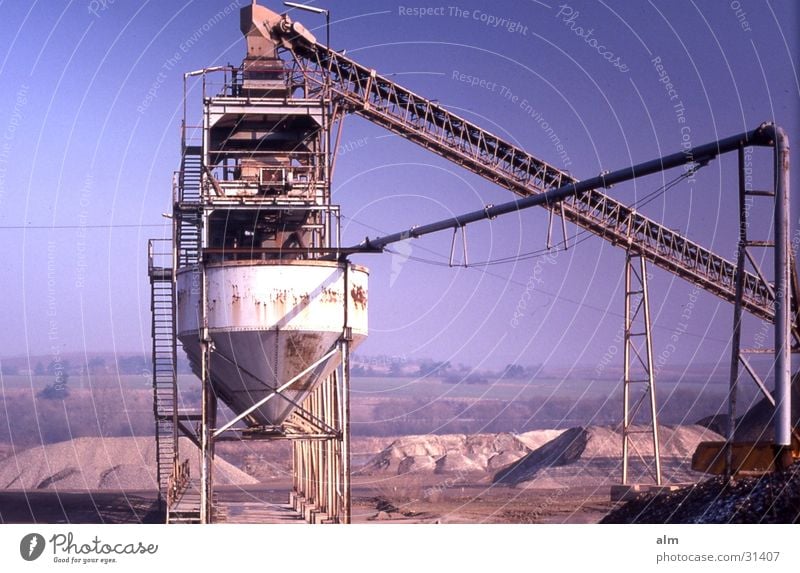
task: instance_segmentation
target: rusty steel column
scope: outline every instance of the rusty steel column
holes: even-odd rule
[[[202,348],[201,369],[202,367],[201,390],[200,469],[200,523],[211,523],[212,517],[213,475],[213,421],[215,416],[213,411],[216,407],[209,375],[210,349],[208,341],[202,341]]]

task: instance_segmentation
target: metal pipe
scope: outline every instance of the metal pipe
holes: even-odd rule
[[[607,188],[613,185],[690,163],[705,164],[721,154],[732,151],[741,146],[750,145],[767,145],[765,136],[769,136],[771,124],[763,124],[757,129],[693,148],[687,151],[677,153],[581,181],[576,182],[539,194],[526,197],[446,219],[373,239],[366,238],[360,248],[381,250],[388,244],[452,228],[514,212],[538,205],[556,203],[568,197],[599,188]]]
[[[779,127],[770,124],[769,132],[773,138],[775,149],[775,253],[775,391],[774,395],[776,403],[775,430],[775,446],[786,451],[791,443],[791,333],[790,252],[789,242],[790,238],[789,142],[786,133]]]

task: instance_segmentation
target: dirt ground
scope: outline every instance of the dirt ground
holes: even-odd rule
[[[356,481],[353,485],[353,523],[597,523],[615,506],[610,501],[608,489],[578,488],[558,490],[522,489],[474,484],[437,489],[433,495],[412,499],[403,492],[395,494],[377,488],[373,482],[363,483]],[[28,492],[17,490],[1,490],[0,495],[0,523],[163,523],[163,517],[158,511],[155,491],[80,491],[70,492],[47,490]],[[260,504],[285,504],[288,499],[288,483],[267,485],[219,486],[216,491],[218,502],[226,507],[229,522],[236,522],[237,507],[251,508]]]
[[[610,487],[569,487],[550,489],[513,487],[468,482],[450,486],[439,481],[416,483],[412,489],[399,489],[377,485],[371,480],[360,481],[356,479],[353,483],[353,522],[430,523],[597,523],[617,505],[610,501]],[[421,495],[409,495],[412,491]]]
[[[158,510],[157,495],[155,491],[111,491],[107,490],[66,492],[54,490],[23,491],[19,490],[0,490],[0,523],[46,523],[50,524],[67,523],[163,523],[164,517]]]

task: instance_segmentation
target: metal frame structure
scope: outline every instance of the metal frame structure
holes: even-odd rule
[[[791,354],[800,351],[797,345],[792,346],[791,339],[797,340],[798,300],[800,294],[795,257],[789,246],[790,225],[788,220],[790,211],[789,174],[789,151],[787,138],[778,131],[775,140],[773,190],[755,189],[749,176],[751,170],[747,156],[748,148],[739,147],[737,152],[739,236],[738,234],[734,311],[732,335],[725,454],[725,473],[730,478],[737,473],[733,458],[733,446],[736,436],[738,389],[743,368],[770,404],[776,408],[775,444],[784,451],[776,453],[787,457],[777,462],[778,467],[792,463],[787,452],[793,436],[800,438],[791,424],[791,410],[790,387],[785,384],[775,384],[775,395],[768,390],[766,383],[753,366],[748,356],[755,354],[774,354],[776,374],[783,378],[791,369]],[[757,250],[773,252],[774,280],[767,282],[775,303],[775,347],[742,347],[744,275],[749,269],[763,279],[766,275],[758,261]],[[774,236],[770,238],[752,238],[750,233],[751,225],[751,208],[756,201],[771,202],[772,206]]]
[[[212,380],[212,360],[231,360],[216,350],[208,328],[208,287],[207,264],[212,261],[259,257],[320,258],[339,248],[339,209],[330,202],[330,172],[336,153],[331,147],[331,103],[315,94],[304,97],[252,97],[243,93],[246,80],[241,68],[215,67],[185,74],[181,167],[173,179],[173,243],[170,265],[154,263],[154,240],[149,246],[150,274],[154,293],[169,293],[168,302],[153,303],[154,385],[157,425],[160,429],[169,420],[172,449],[158,447],[159,489],[169,515],[180,516],[180,520],[207,523],[214,521],[213,461],[216,441],[234,433],[244,440],[291,439],[295,469],[291,499],[294,506],[309,522],[346,522],[350,521],[349,460],[349,358],[351,331],[346,318],[339,341],[323,359],[335,353],[340,355],[340,369],[321,382],[281,427],[259,428],[235,426],[255,408],[276,397],[289,400],[282,392],[298,379],[312,370],[321,359],[275,389],[267,398],[218,428],[219,399]],[[316,198],[313,204],[286,196],[281,201],[238,193],[244,185],[220,157],[238,153],[249,159],[270,155],[257,147],[238,151],[214,147],[229,143],[212,141],[211,128],[220,117],[238,117],[237,125],[269,114],[287,119],[313,114],[322,129],[316,137],[317,154],[292,165],[293,176]],[[183,273],[190,273],[192,287],[198,293],[199,365],[197,372],[201,386],[201,411],[191,419],[200,423],[194,430],[179,422],[177,375],[176,278]],[[252,213],[265,217],[300,216],[311,242],[297,247],[260,248],[216,243],[212,231],[214,213]],[[200,449],[200,469],[198,478],[191,478],[178,453],[177,430],[187,434]],[[190,90],[187,84],[194,79],[201,84],[202,125],[190,125],[187,115]],[[161,346],[169,342],[170,358],[166,363]],[[222,85],[214,84],[211,78],[222,74]],[[190,508],[180,506],[184,499],[192,499]],[[157,435],[160,444],[166,443],[161,431]],[[169,331],[157,331],[169,322]],[[344,296],[345,318],[349,300]],[[288,93],[293,93],[299,86],[291,86]],[[303,164],[318,166],[305,170]],[[168,404],[166,389],[171,390]]]
[[[656,484],[661,486],[662,480],[658,428],[658,416],[656,400],[656,384],[654,368],[648,283],[647,266],[645,258],[639,254],[626,253],[623,368],[622,479],[622,485],[628,485],[629,460],[633,452],[649,469]],[[651,470],[643,454],[636,446],[633,436],[638,434],[651,434],[652,440],[654,470]],[[645,401],[649,402],[649,427],[642,428],[635,424],[636,417]],[[643,386],[637,398],[630,395]]]
[[[297,36],[290,49],[296,63],[296,73],[305,83],[316,86],[349,112],[357,114],[523,197],[539,194],[549,189],[556,189],[577,182],[575,178],[434,103],[321,44],[311,44]],[[635,252],[640,252],[651,262],[730,302],[736,299],[735,264],[603,193],[599,189],[610,186],[610,182],[592,187],[563,201],[544,206],[567,220],[617,245],[629,246]],[[742,296],[742,307],[760,318],[773,321],[771,290],[762,278],[745,272]],[[702,148],[681,154],[680,164],[701,165],[739,142],[742,137],[758,145],[768,134],[750,132],[737,137],[737,141],[721,140]]]
[[[226,75],[223,91],[215,95],[206,94],[206,71],[203,75],[202,190],[199,221],[201,242],[199,263],[202,313],[208,309],[206,264],[209,259],[221,256],[237,257],[237,248],[246,256],[266,256],[252,247],[215,247],[211,242],[209,222],[215,211],[224,208],[227,212],[247,210],[280,214],[304,211],[308,219],[309,244],[297,249],[307,256],[319,256],[338,245],[338,208],[330,203],[330,170],[334,153],[330,150],[331,112],[329,102],[317,97],[262,98],[239,95],[243,85],[235,70],[222,70]],[[309,521],[348,522],[350,518],[349,487],[345,487],[349,465],[349,437],[346,414],[349,408],[349,375],[346,359],[339,375],[331,375],[318,386],[303,404],[296,404],[294,413],[281,428],[255,429],[235,429],[233,424],[242,420],[250,411],[245,411],[223,426],[217,427],[218,398],[215,394],[210,365],[212,360],[231,360],[215,351],[206,325],[201,338],[201,382],[203,390],[203,418],[201,426],[200,522],[207,523],[213,520],[213,471],[214,445],[224,432],[235,432],[250,440],[291,439],[295,469],[291,500],[295,508]],[[312,189],[317,199],[313,206],[286,197],[276,204],[262,198],[247,199],[240,195],[230,198],[218,190],[228,179],[227,167],[220,168],[213,156],[217,152],[209,135],[216,117],[237,115],[244,124],[249,117],[259,118],[266,113],[287,118],[315,115],[322,128],[315,157],[305,160],[318,167],[308,171],[304,189]],[[271,392],[262,403],[274,397],[287,399],[282,393],[295,381],[315,367],[315,363]],[[348,353],[346,322],[340,340],[331,352]],[[253,146],[242,151],[248,158],[268,154]],[[279,247],[280,256],[294,256],[292,249]],[[202,314],[200,324],[207,325],[207,316]],[[309,255],[309,249],[316,249],[316,255]]]
[[[734,325],[729,409],[730,422],[726,438],[727,464],[729,474],[734,429],[736,384],[738,379],[738,363],[742,362],[768,400],[775,405],[775,467],[787,467],[791,462],[791,440],[793,433],[791,418],[791,353],[800,351],[798,302],[800,294],[793,256],[789,244],[789,154],[788,139],[781,128],[765,123],[755,130],[697,147],[685,152],[674,154],[520,199],[373,239],[366,239],[360,246],[369,252],[382,251],[388,244],[448,229],[464,228],[467,224],[536,206],[544,206],[550,209],[574,197],[580,197],[598,187],[605,187],[699,161],[705,164],[720,155],[737,151],[739,159],[740,188],[744,189],[744,150],[756,146],[773,148],[774,191],[751,191],[751,195],[774,197],[774,241],[746,241],[746,209],[741,207],[739,266],[734,272],[734,283],[737,287],[734,298]],[[631,384],[629,350],[631,338],[631,295],[647,296],[645,260],[651,260],[646,251],[634,248],[636,241],[632,233],[624,243],[614,245],[626,247],[626,308],[625,321],[626,347],[623,382],[623,460],[622,483],[627,483],[628,455],[631,420],[629,412],[629,393]],[[774,326],[775,348],[767,351],[774,354],[775,397],[771,394],[747,361],[739,347],[740,341],[741,315],[745,309],[763,320],[764,313],[771,314]],[[648,386],[650,401],[650,415],[656,483],[661,486],[657,415],[648,308],[643,314],[646,360],[641,361]],[[757,312],[745,303],[745,288],[749,277],[754,277],[763,284],[767,296],[772,302]],[[746,247],[774,247],[775,280],[770,282],[752,255],[748,255]],[[631,291],[631,257],[641,258],[640,291]],[[745,256],[751,261],[755,274],[748,273],[741,262]],[[718,289],[706,289],[725,298]]]
[[[658,431],[646,282],[646,261],[734,304],[734,353],[731,376],[731,411],[735,413],[735,390],[741,353],[739,338],[742,311],[775,324],[776,449],[784,457],[791,438],[789,403],[792,340],[800,342],[797,279],[790,279],[792,265],[789,247],[789,143],[781,128],[766,123],[758,129],[597,177],[581,181],[335,51],[320,44],[299,24],[255,5],[244,10],[254,17],[257,7],[267,19],[252,28],[262,36],[252,44],[260,49],[266,38],[288,64],[289,93],[302,92],[300,101],[292,96],[270,102],[243,96],[237,77],[260,63],[258,58],[246,61],[241,71],[227,66],[188,73],[185,77],[202,76],[204,110],[201,141],[189,141],[190,128],[184,115],[181,169],[175,177],[173,282],[180,271],[193,273],[200,296],[200,375],[203,391],[199,444],[202,452],[200,522],[212,521],[212,465],[216,427],[217,397],[213,391],[210,369],[211,360],[227,359],[216,354],[206,325],[207,257],[236,256],[238,250],[212,244],[208,233],[210,217],[214,209],[309,209],[300,204],[229,200],[222,187],[232,184],[226,166],[217,162],[207,133],[215,113],[248,113],[263,106],[318,106],[323,110],[325,171],[321,197],[311,230],[319,237],[310,244],[287,248],[249,247],[246,254],[344,259],[352,252],[380,252],[390,243],[445,229],[463,229],[469,223],[538,205],[626,250],[626,342],[624,426],[629,431],[629,390],[634,381],[629,366],[636,296],[641,296],[646,358],[643,362],[650,401],[654,454],[658,459]],[[338,208],[330,203],[330,183],[337,145],[330,146],[333,126],[338,124],[337,143],[341,132],[341,119],[353,112],[517,194],[520,199],[344,248],[338,242]],[[765,146],[775,149],[775,195],[774,281],[769,281],[757,264],[752,272],[745,268],[746,249],[741,249],[735,264],[601,192],[615,184],[682,166],[691,172],[722,154],[752,146]],[[242,438],[294,438],[295,476],[293,502],[308,518],[319,513],[325,521],[349,522],[349,329],[347,319],[335,350],[342,353],[341,371],[317,388],[284,428],[267,431],[241,431]],[[219,94],[206,97],[206,77],[209,72],[224,72],[224,84]],[[641,292],[633,291],[632,276],[639,276]],[[174,426],[183,429],[178,414],[173,413]],[[655,481],[662,481],[657,461]],[[639,275],[632,261],[639,258]],[[742,247],[752,246],[740,237]]]

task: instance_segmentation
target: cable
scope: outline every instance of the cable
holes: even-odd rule
[[[23,229],[36,230],[77,229],[103,229],[126,228],[162,227],[166,227],[170,224],[119,224],[97,225],[30,225],[8,226],[0,226],[0,229],[17,230]]]
[[[549,248],[543,248],[528,252],[485,261],[469,263],[467,267],[484,267],[523,261],[554,254],[568,250],[568,245],[575,246],[594,236],[588,229],[582,229],[571,236]],[[648,204],[693,174],[697,170],[690,170],[678,176],[651,192],[632,204],[632,207],[640,208]],[[409,256],[408,258],[415,261],[436,266],[450,266],[449,263],[443,263],[422,258]],[[357,221],[355,221],[378,232],[382,231]],[[444,258],[440,253],[426,249],[435,254]],[[386,248],[388,252],[396,254],[396,252]]]

